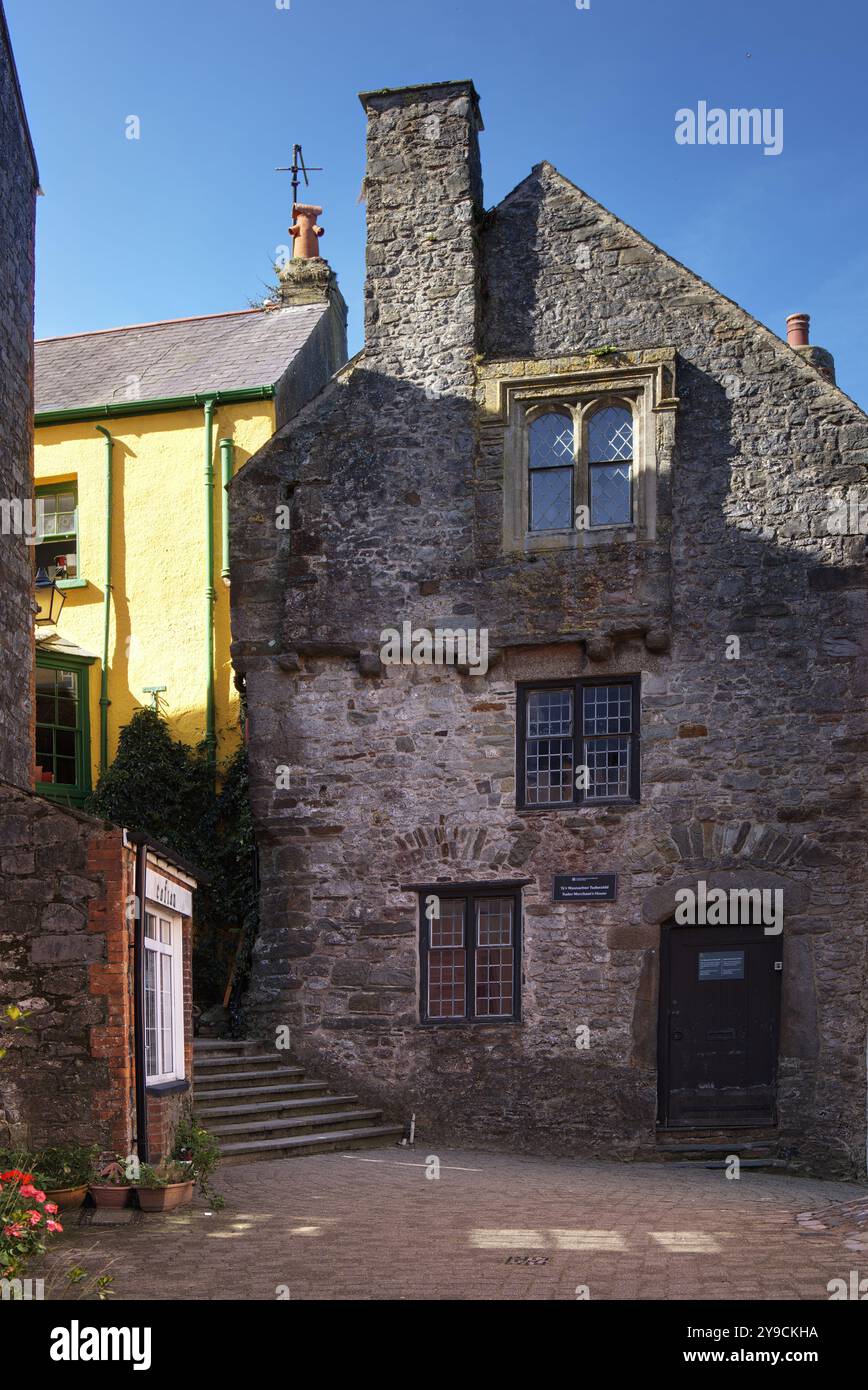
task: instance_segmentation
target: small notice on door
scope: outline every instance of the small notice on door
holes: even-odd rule
[[[615,902],[617,893],[617,874],[563,874],[554,876],[553,902]]]
[[[740,951],[722,952],[699,952],[699,980],[731,980],[744,978],[744,952]]]

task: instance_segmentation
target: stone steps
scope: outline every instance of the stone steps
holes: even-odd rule
[[[354,1095],[333,1095],[326,1093],[320,1096],[311,1096],[295,1099],[234,1103],[227,1105],[210,1105],[206,1108],[197,1108],[197,1114],[208,1119],[208,1127],[213,1129],[213,1122],[238,1117],[262,1118],[284,1113],[289,1117],[355,1106],[358,1098]]]
[[[780,1156],[777,1130],[769,1128],[735,1130],[728,1133],[718,1130],[713,1132],[697,1130],[667,1131],[657,1134],[657,1154],[668,1164],[682,1167],[694,1165],[710,1168],[726,1168],[729,1156],[739,1157],[741,1168],[786,1168],[788,1163]]]
[[[274,1084],[279,1081],[296,1081],[305,1075],[303,1068],[287,1066],[252,1071],[220,1072],[202,1071],[194,1065],[194,1076],[210,1089],[229,1088],[243,1086],[246,1090]]]
[[[299,1156],[303,1154],[353,1150],[358,1148],[379,1147],[388,1141],[397,1142],[404,1131],[401,1125],[382,1125],[361,1129],[352,1129],[300,1136],[293,1138],[282,1138],[249,1142],[220,1144],[221,1158],[224,1163],[238,1163],[264,1159]]]
[[[277,1055],[261,1051],[262,1041],[224,1042],[214,1039],[197,1039],[194,1043],[194,1103],[196,1116],[217,1139],[223,1163],[238,1163],[379,1145],[402,1137],[404,1127],[382,1123],[382,1110],[362,1107],[356,1094],[330,1095],[326,1082],[305,1079],[304,1069]]]
[[[314,1081],[295,1081],[276,1084],[272,1086],[241,1087],[232,1087],[212,1090],[207,1087],[196,1091],[197,1107],[202,1101],[211,1105],[234,1101],[273,1100],[280,1096],[288,1099],[310,1097],[327,1094],[327,1087],[324,1082]]]
[[[210,1132],[222,1140],[229,1142],[252,1140],[259,1138],[278,1138],[285,1134],[291,1138],[299,1134],[322,1133],[334,1129],[349,1129],[368,1128],[381,1118],[382,1112],[375,1109],[356,1109],[350,1110],[328,1111],[295,1118],[283,1118],[241,1121],[236,1123],[222,1123],[209,1125]]]

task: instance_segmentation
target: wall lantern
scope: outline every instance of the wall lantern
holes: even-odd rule
[[[36,625],[57,624],[65,601],[65,593],[59,590],[55,581],[50,578],[45,567],[39,567],[36,572],[35,583],[36,612],[35,621]]]

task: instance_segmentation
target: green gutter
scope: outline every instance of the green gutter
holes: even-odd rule
[[[113,478],[112,462],[114,442],[109,430],[98,424],[95,428],[104,436],[105,444],[106,519],[105,526],[104,626],[100,702],[100,773],[104,775],[108,766],[108,710],[111,703],[108,694],[108,667],[112,582],[112,524]]]
[[[219,444],[221,455],[221,512],[222,528],[221,532],[222,548],[222,560],[221,577],[228,588],[230,581],[230,557],[229,494],[228,489],[233,475],[234,453],[234,445],[232,439],[220,439]]]
[[[216,770],[215,686],[214,675],[214,606],[216,599],[214,584],[214,480],[213,435],[215,400],[212,396],[204,402],[204,430],[206,557],[205,609],[206,637],[206,730],[205,735],[206,757],[212,776]]]
[[[157,413],[201,407],[208,401],[221,405],[273,399],[276,390],[272,384],[257,387],[198,393],[183,396],[146,399],[36,412],[34,419],[37,427],[107,418],[113,419],[151,413]]]

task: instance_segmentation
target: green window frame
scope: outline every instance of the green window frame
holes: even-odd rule
[[[77,480],[63,482],[40,484],[35,489],[38,523],[42,538],[35,548],[35,567],[45,567],[51,579],[57,579],[58,588],[81,586],[78,493]],[[56,558],[62,553],[69,560],[66,577],[57,578]]]
[[[91,792],[91,764],[89,698],[89,661],[58,655],[40,655],[36,659],[36,719],[35,723],[36,763],[54,776],[54,781],[36,783],[36,790],[48,798],[73,805],[80,804]]]

